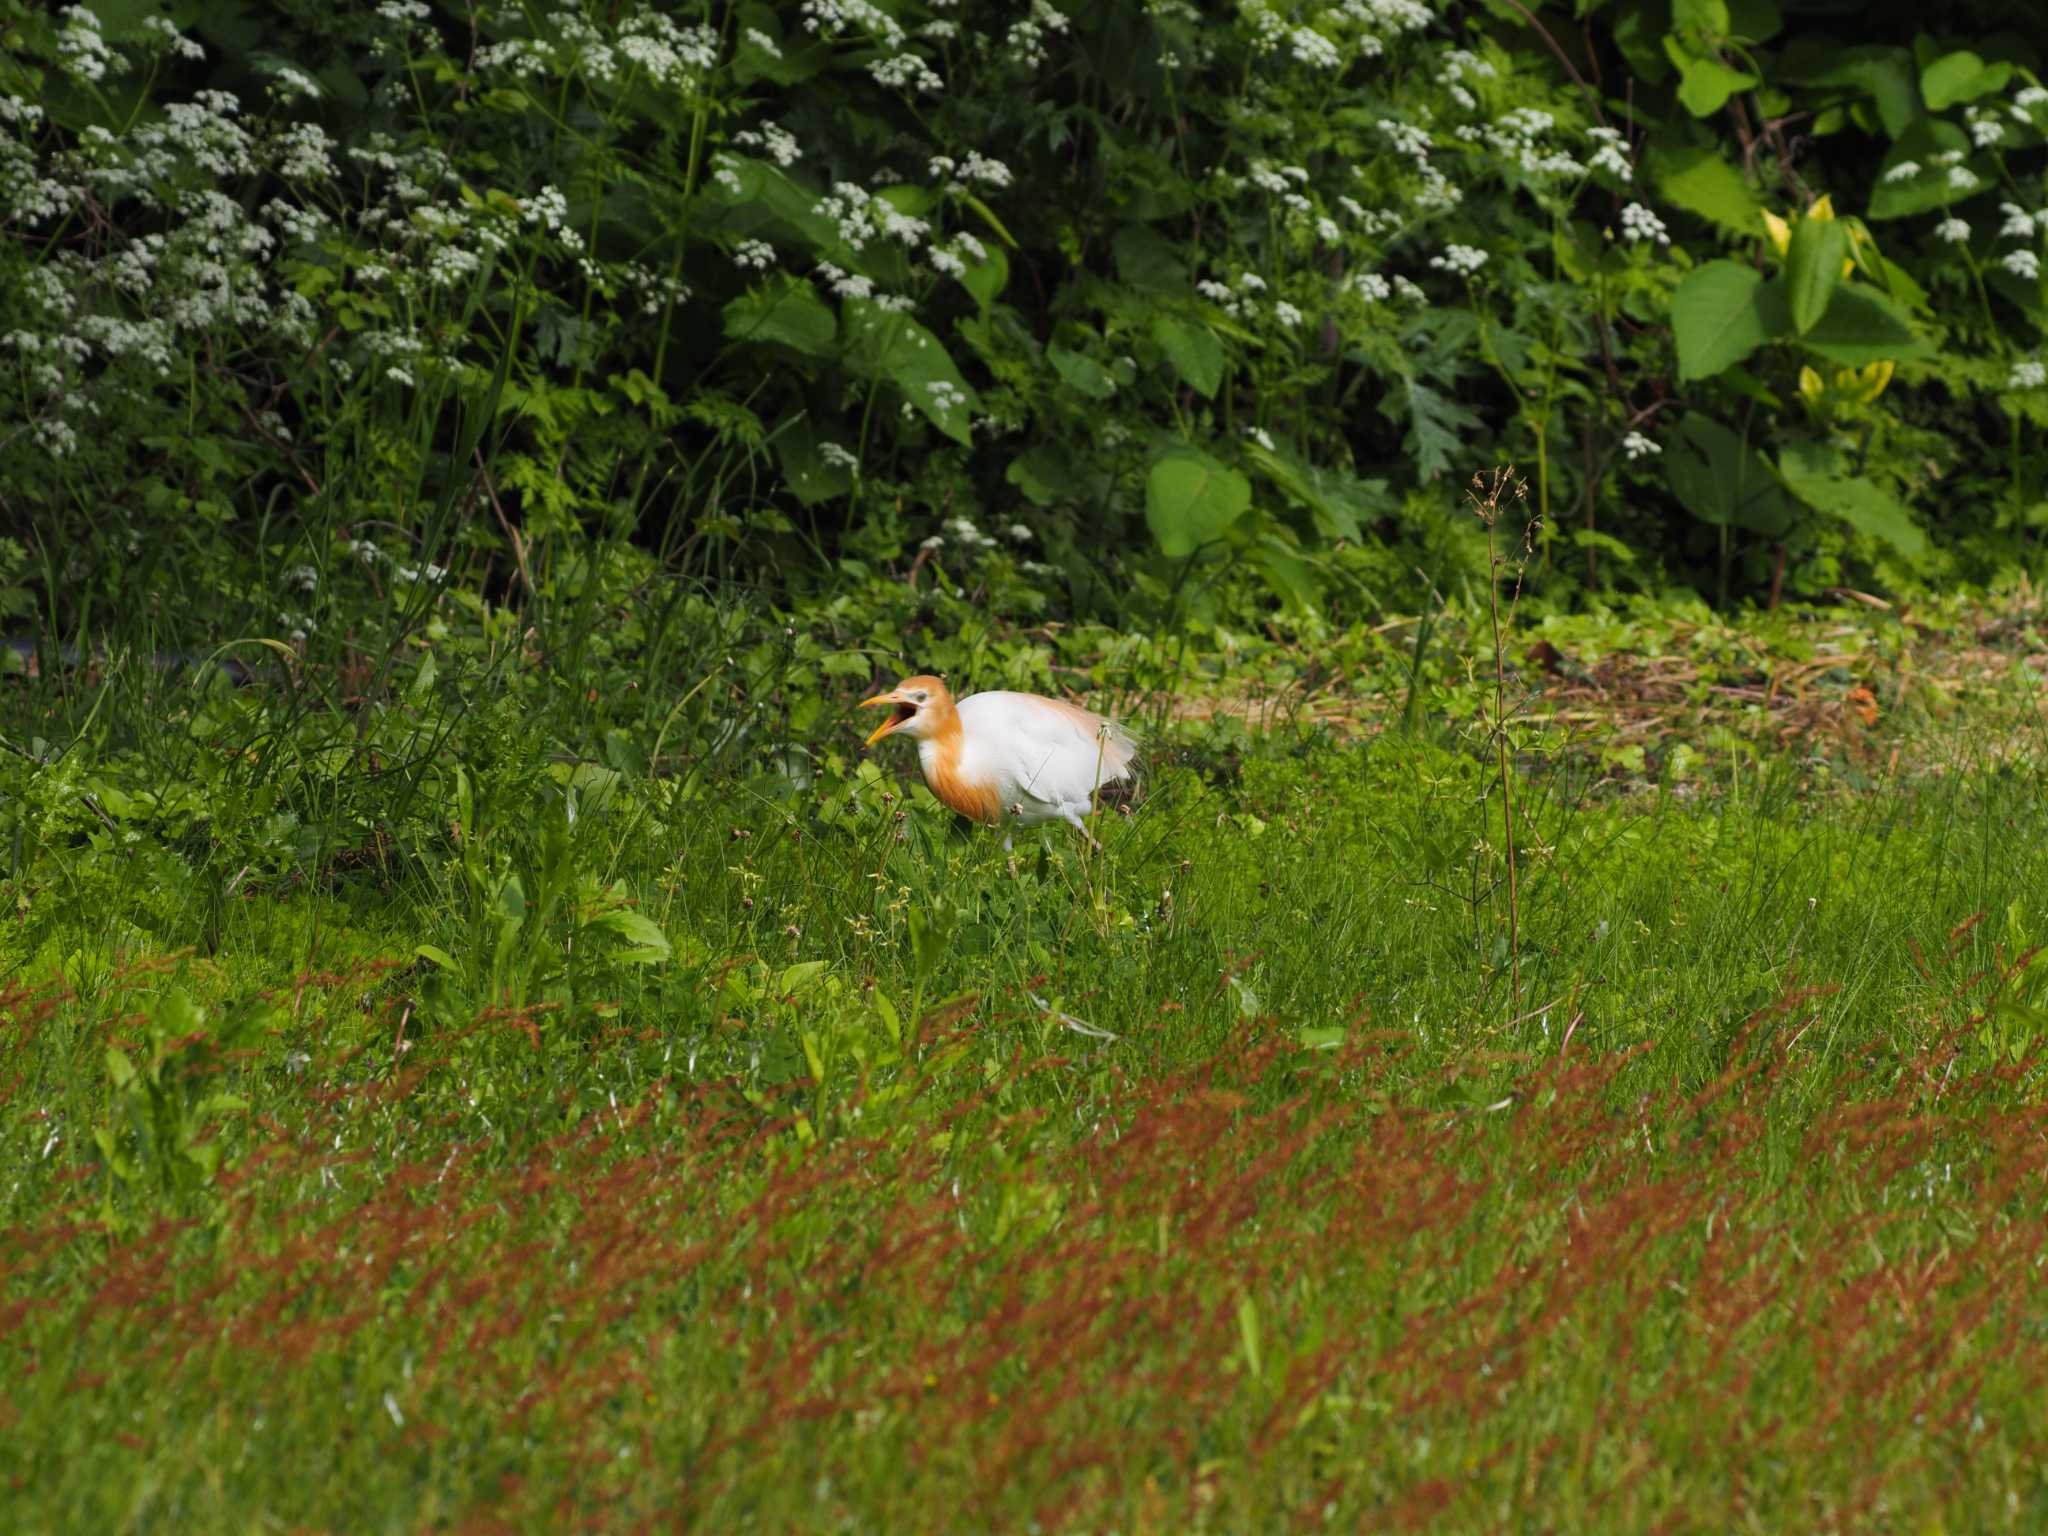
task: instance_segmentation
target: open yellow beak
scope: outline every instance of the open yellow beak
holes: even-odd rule
[[[882,722],[865,740],[864,747],[872,747],[876,742],[914,717],[915,710],[900,714],[893,714]],[[856,707],[865,708],[887,705],[895,706],[907,702],[900,699],[896,691],[892,690],[864,700]]]

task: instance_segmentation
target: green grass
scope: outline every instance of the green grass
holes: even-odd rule
[[[810,730],[809,781],[732,766],[650,776],[657,713],[600,759],[558,763],[521,703],[396,701],[367,733],[375,763],[273,697],[205,689],[164,740],[105,707],[72,750],[9,759],[14,841],[0,1026],[0,1323],[8,1353],[0,1474],[15,1530],[601,1528],[1240,1530],[1326,1522],[1336,1529],[2035,1529],[2046,1514],[2042,992],[2019,962],[2048,932],[2048,799],[2037,771],[1957,761],[1850,792],[1810,762],[1707,774],[1689,796],[1599,786],[1589,759],[1531,760],[1524,788],[1522,997],[1509,996],[1496,809],[1482,755],[1454,736],[1188,733],[1154,743],[1145,798],[1103,822],[1100,856],[1059,835],[1001,842],[952,824],[919,788],[854,764],[849,726],[827,709]],[[219,732],[261,763],[222,789]]]

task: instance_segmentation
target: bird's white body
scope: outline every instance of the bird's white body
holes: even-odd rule
[[[869,737],[870,744],[895,731],[917,738],[923,775],[936,796],[955,810],[979,822],[1032,825],[1061,819],[1087,834],[1085,820],[1097,789],[1128,777],[1137,745],[1122,727],[1073,703],[1028,693],[991,690],[954,701],[942,681],[921,675],[865,702],[892,705],[895,713]]]
[[[1029,826],[1060,819],[1082,829],[1097,789],[1126,775],[1135,746],[1118,726],[1077,707],[1029,693],[990,690],[959,700],[955,706],[961,723],[961,745],[955,774],[964,781],[992,784],[1003,820]],[[943,748],[940,739],[928,736],[919,742],[920,765],[929,784],[934,780]]]

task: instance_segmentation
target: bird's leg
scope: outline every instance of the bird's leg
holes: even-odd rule
[[[1080,832],[1091,848],[1098,852],[1102,851],[1101,845],[1092,834],[1084,821],[1070,806],[1062,810],[1063,819]]]

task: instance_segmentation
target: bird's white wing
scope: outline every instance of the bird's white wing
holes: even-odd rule
[[[957,705],[968,742],[987,769],[1002,782],[1005,801],[1027,799],[1057,806],[1087,803],[1096,788],[1126,776],[1135,752],[1135,742],[1125,730],[1078,706],[1036,695],[996,691],[974,694]]]

